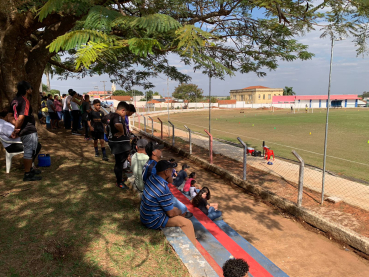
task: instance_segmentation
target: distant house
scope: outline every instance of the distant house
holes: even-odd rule
[[[231,90],[230,92],[230,96],[232,100],[241,101],[245,102],[245,104],[271,104],[272,102],[272,97],[275,96],[282,96],[283,94],[283,88],[271,88],[263,86],[251,86],[241,89]]]
[[[111,96],[108,98],[112,100],[123,101],[129,102],[133,101],[133,97],[131,96]]]
[[[90,97],[97,98],[102,98],[113,95],[111,91],[90,91],[87,93]]]
[[[320,108],[326,108],[328,104],[328,95],[296,95],[294,96],[273,96],[273,104],[287,104],[285,103],[296,105],[299,107]],[[358,107],[360,98],[356,95],[330,95],[330,107]]]

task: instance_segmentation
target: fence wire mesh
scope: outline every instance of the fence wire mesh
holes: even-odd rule
[[[334,173],[337,165],[335,160],[328,165],[325,180],[325,189],[324,200],[339,201],[339,206],[330,202],[324,201],[324,207],[321,207],[322,191],[322,175],[323,171],[319,166],[311,165],[310,162],[318,159],[322,159],[321,155],[295,149],[305,162],[303,184],[302,206],[324,214],[334,221],[340,220],[337,213],[349,214],[351,219],[340,223],[353,229],[362,227],[355,223],[359,221],[362,214],[368,216],[369,206],[369,183],[365,180],[341,174]],[[278,152],[270,153],[269,158],[263,145],[263,141],[256,141],[248,142],[248,138],[241,135],[238,136],[246,143],[248,149],[246,170],[247,181],[251,183],[262,187],[292,202],[297,203],[298,197],[300,163],[292,153],[293,148],[268,141],[264,145],[271,150],[278,148]],[[243,179],[243,147],[237,140],[237,134],[233,137],[225,140],[217,137],[213,137],[213,163]],[[192,154],[209,161],[209,137],[205,132],[191,131]],[[189,133],[182,122],[171,120],[175,127],[175,145],[188,153],[190,152]],[[168,124],[166,115],[159,116],[163,121],[163,138],[168,144],[172,145],[172,126]],[[156,116],[152,116],[154,120],[154,135],[160,139],[161,133],[161,126]],[[360,170],[367,172],[368,166],[364,164],[353,164],[350,160],[340,161],[345,163],[347,168],[360,166]],[[260,151],[260,155],[253,156],[251,151]],[[358,177],[368,178],[367,173]],[[138,127],[137,116],[134,125]],[[151,125],[148,131],[151,135]],[[141,120],[141,129],[143,128],[142,119]]]

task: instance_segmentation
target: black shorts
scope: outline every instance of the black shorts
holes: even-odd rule
[[[104,140],[104,132],[97,131],[93,131],[92,134],[93,141],[94,140]]]
[[[55,112],[49,112],[50,119],[54,120],[58,120],[59,118],[57,113]]]

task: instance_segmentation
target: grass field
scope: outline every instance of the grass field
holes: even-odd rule
[[[323,162],[324,141],[326,109],[314,109],[314,113],[301,111],[291,115],[290,110],[275,110],[274,113],[268,110],[255,110],[245,109],[243,114],[240,110],[212,110],[211,119],[211,132],[214,137],[237,142],[237,137],[241,137],[247,145],[262,150],[262,140],[275,151],[275,155],[296,160],[290,151],[294,150],[301,155],[307,165],[308,164],[322,168]],[[327,156],[327,170],[347,176],[369,181],[369,129],[368,125],[369,119],[369,109],[363,108],[354,109],[330,109]],[[193,130],[205,134],[204,129],[209,129],[209,113],[205,111],[186,113],[177,113],[171,114],[170,119],[177,127],[184,129],[184,123]],[[167,116],[162,116],[163,120],[167,120]]]
[[[102,162],[100,158],[94,158],[93,142],[85,142],[82,137],[73,137],[58,130],[58,137],[41,140],[42,148],[41,153],[49,153],[52,158],[52,167],[42,169],[43,180],[36,182],[22,182],[23,174],[21,163],[22,155],[14,157],[10,175],[5,173],[5,155],[1,155],[0,160],[1,167],[0,174],[0,276],[127,276],[189,276],[186,269],[167,242],[162,232],[148,229],[140,223],[139,212],[140,201],[132,192],[119,190],[115,185],[114,168],[114,156],[109,156],[110,162]]]

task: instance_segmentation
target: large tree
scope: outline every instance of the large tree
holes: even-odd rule
[[[203,90],[200,88],[195,84],[188,84],[182,83],[176,87],[172,95],[175,98],[179,99],[188,100],[191,102],[199,101],[202,100],[203,96]]]
[[[34,88],[39,88],[42,75],[48,62],[58,68],[56,73],[65,78],[108,73],[111,79],[127,90],[136,85],[149,89],[154,86],[148,79],[162,73],[174,80],[181,82],[187,82],[191,79],[168,63],[168,53],[172,52],[178,55],[183,63],[212,76],[221,78],[225,75],[237,71],[244,73],[254,72],[259,76],[264,76],[266,71],[276,69],[279,61],[307,60],[312,57],[306,46],[297,42],[294,37],[312,28],[321,18],[320,9],[329,8],[338,11],[347,5],[354,8],[347,12],[358,14],[362,18],[366,18],[367,11],[360,6],[362,2],[358,0],[325,0],[314,8],[312,0],[224,0],[214,1],[202,0],[189,3],[182,0],[155,0],[151,1],[107,0],[0,0],[0,106],[8,105],[15,93],[16,83],[21,80],[28,80]],[[365,51],[367,33],[361,21],[359,26],[363,28],[358,39],[361,51]],[[34,89],[33,106],[37,108],[38,96],[38,89]],[[51,59],[58,53],[61,57],[61,62]],[[335,13],[330,16],[333,23]],[[258,15],[253,12],[259,10]]]

